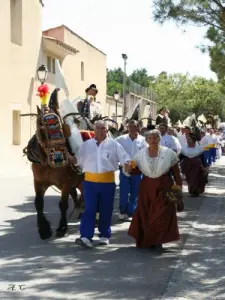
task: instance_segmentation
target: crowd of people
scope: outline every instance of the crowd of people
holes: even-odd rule
[[[220,133],[212,129],[204,131],[182,126],[175,128],[170,127],[161,114],[156,127],[148,131],[141,131],[137,121],[129,120],[127,127],[128,133],[113,139],[107,137],[108,124],[103,121],[96,121],[95,126],[95,138],[88,140],[81,146],[80,153],[77,159],[77,163],[81,168],[85,175],[83,187],[85,209],[81,219],[80,230],[80,237],[76,239],[76,244],[86,248],[92,248],[95,229],[96,212],[99,212],[99,245],[108,245],[111,235],[111,221],[113,212],[116,187],[115,180],[115,171],[119,170],[120,174],[119,193],[119,213],[118,217],[120,221],[131,221],[128,234],[134,238],[138,248],[148,248],[154,251],[163,251],[163,244],[179,240],[179,233],[177,217],[177,213],[185,208],[182,197],[182,186],[185,179],[187,183],[189,194],[193,197],[198,197],[204,192],[208,179],[209,168],[222,154]]]

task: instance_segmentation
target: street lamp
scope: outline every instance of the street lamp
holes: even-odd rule
[[[120,95],[117,90],[114,94],[114,98],[116,102],[116,123],[117,121],[117,113],[118,115],[117,110],[117,105],[120,98]]]
[[[38,80],[42,83],[40,84],[44,84],[46,81],[48,76],[48,72],[49,72],[45,65],[41,65],[37,70],[37,74]]]
[[[128,57],[127,54],[122,54],[122,57],[124,61],[124,65],[123,80],[123,92],[124,106],[123,113],[125,117],[127,111],[126,100],[126,69],[127,61]]]

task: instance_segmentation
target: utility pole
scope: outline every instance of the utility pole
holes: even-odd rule
[[[118,107],[118,102],[120,98],[120,93],[119,95],[118,91],[116,91],[114,92],[114,96],[116,107],[116,123],[117,121]]]
[[[124,118],[127,112],[126,94],[126,68],[128,56],[126,54],[122,54],[122,57],[124,61],[124,65],[123,80],[123,97],[124,103],[123,108],[123,112]]]

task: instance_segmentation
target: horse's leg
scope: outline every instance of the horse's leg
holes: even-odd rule
[[[44,209],[44,195],[48,187],[47,185],[44,185],[40,182],[34,179],[34,187],[36,195],[35,200],[35,206],[37,213],[37,225],[39,234],[41,239],[46,239],[50,238],[52,234],[52,230],[49,222],[46,218],[43,211]]]
[[[70,188],[69,190],[67,186],[63,187],[62,186],[61,194],[61,198],[59,203],[59,207],[61,212],[61,216],[60,220],[59,225],[56,231],[56,237],[63,237],[66,233],[68,228],[67,223],[67,219],[68,201],[70,193]]]

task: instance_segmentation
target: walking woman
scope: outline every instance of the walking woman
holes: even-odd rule
[[[180,240],[176,211],[176,205],[168,201],[164,192],[166,190],[170,189],[174,186],[174,182],[170,172],[172,168],[175,181],[178,188],[182,189],[182,182],[178,166],[178,156],[174,151],[166,147],[160,146],[160,132],[157,130],[153,130],[147,133],[147,142],[149,147],[139,151],[134,158],[137,166],[143,173],[143,178],[140,183],[137,208],[134,214],[129,230],[128,234],[136,240],[136,247],[141,248],[150,248],[162,251],[162,244]],[[182,210],[183,202],[181,201],[178,206],[178,210]]]
[[[191,133],[187,139],[187,146],[183,147],[180,154],[181,168],[183,174],[185,175],[188,186],[189,193],[193,197],[197,197],[205,191],[205,186],[208,182],[208,176],[207,163],[205,159],[204,153],[204,149],[197,142],[197,138],[195,134]]]

